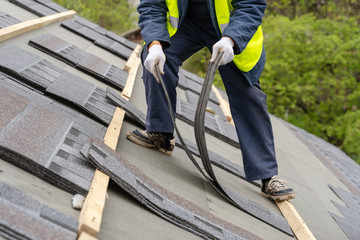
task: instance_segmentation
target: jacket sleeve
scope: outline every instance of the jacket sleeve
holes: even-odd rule
[[[148,44],[155,40],[159,40],[162,43],[163,47],[168,47],[170,44],[170,37],[167,28],[167,22],[166,24],[168,10],[166,4],[165,0],[141,0],[137,10],[140,15],[138,24],[140,27],[142,36],[146,44]]]
[[[231,13],[229,25],[225,29],[222,36],[228,36],[232,38],[234,42],[234,53],[239,54],[245,49],[248,43],[257,30],[260,25],[261,25],[264,13],[267,5],[265,0],[232,0],[232,5],[234,9]]]

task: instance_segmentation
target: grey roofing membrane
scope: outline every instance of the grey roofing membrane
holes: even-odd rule
[[[260,239],[259,237],[239,227],[234,226],[230,223],[217,218],[190,202],[168,191],[146,176],[137,168],[114,151],[108,147],[101,141],[97,139],[93,139],[91,143],[83,148],[82,153],[90,159],[96,166],[107,174],[120,186],[150,209],[164,218],[185,229],[206,239]]]
[[[1,11],[0,12],[0,29],[3,28],[19,23],[20,23],[20,20],[17,19],[8,14]]]
[[[79,107],[104,123],[108,125],[116,108],[106,97],[105,91],[99,88],[95,85],[76,75],[66,72],[40,57],[15,46],[7,46],[0,49],[0,69],[12,76],[18,78],[26,83],[44,90],[45,93],[58,97]]]
[[[78,68],[89,74],[94,75],[98,79],[117,87],[121,91],[124,87],[128,76],[127,72],[119,68],[92,54],[88,53],[81,49],[53,35],[49,34],[45,34],[29,40],[29,45],[33,46]]]
[[[333,202],[336,207],[339,211],[342,214],[343,218],[335,214],[330,212],[331,215],[348,237],[349,239],[354,240],[359,239],[360,233],[360,196],[355,195],[348,192],[342,189],[333,186],[329,186],[335,193],[345,204],[345,206]]]
[[[74,115],[59,108],[54,104],[41,95],[37,94],[36,99],[32,100],[33,95],[26,93],[19,95],[24,91],[15,83],[1,80],[0,85],[1,110],[0,133],[0,156],[8,161],[69,192],[85,194],[88,190],[95,170],[80,153],[80,150],[89,137],[97,136],[102,138],[105,134],[103,126],[80,115]]]
[[[76,220],[59,212],[36,200],[23,192],[4,183],[0,182],[0,235],[8,239],[31,239],[36,240],[45,239],[43,240],[52,239],[71,239],[75,240],[77,236],[77,228],[78,224]]]
[[[327,161],[329,161],[336,169],[342,173],[343,177],[349,180],[349,182],[357,189],[358,196],[360,193],[360,165],[358,164],[352,159],[343,152],[337,147],[316,136],[305,131],[295,126],[291,126],[291,129],[296,132],[301,134],[306,140],[309,143],[317,149]]]

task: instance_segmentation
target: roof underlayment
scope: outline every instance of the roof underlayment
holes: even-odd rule
[[[137,45],[79,16],[75,16],[9,39],[0,43],[0,206],[0,239],[53,239],[55,233],[58,239],[76,239],[79,212],[71,208],[71,196],[76,193],[87,194],[96,168],[100,169],[111,177],[102,223],[97,239],[161,239],[296,239],[276,205],[259,194],[259,182],[245,182],[238,141],[233,126],[227,122],[220,106],[218,97],[212,92],[207,106],[214,114],[207,112],[205,120],[207,146],[217,179],[241,200],[243,209],[237,208],[220,195],[189,161],[179,142],[171,157],[149,149],[142,148],[126,140],[125,133],[135,128],[144,129],[146,106],[140,69],[136,75],[133,91],[129,101],[120,95],[130,75],[125,66]],[[337,148],[271,115],[281,178],[287,179],[298,195],[292,203],[311,231],[317,239],[357,239],[360,234],[360,190],[359,179],[360,167]],[[195,109],[203,80],[198,76],[182,69],[179,73],[179,80],[177,111],[177,125],[187,145],[199,164],[201,163],[193,131]],[[0,29],[17,23],[67,10],[48,0],[0,0]],[[109,148],[103,142],[106,131],[113,117],[116,106],[126,110],[126,117],[123,121],[116,151]],[[34,222],[39,230],[34,232]]]

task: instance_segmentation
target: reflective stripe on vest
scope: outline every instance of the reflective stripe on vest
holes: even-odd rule
[[[263,38],[262,29],[260,25],[256,32],[250,40],[248,44],[244,50],[239,54],[235,55],[233,60],[237,67],[241,70],[245,72],[249,71],[256,65],[260,58],[263,48]],[[230,14],[233,9],[231,4],[231,0],[215,0],[215,11],[219,29],[222,34],[227,26],[228,26],[230,18]],[[179,24],[179,19],[178,0],[165,0],[168,8],[167,19],[167,28],[171,38],[176,32]]]
[[[168,10],[167,17],[167,27],[170,37],[171,37],[176,33],[179,23],[179,18],[178,1],[176,0],[166,0],[166,4],[169,11]]]

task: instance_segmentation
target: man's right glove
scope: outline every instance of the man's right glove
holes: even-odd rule
[[[152,73],[158,82],[160,82],[160,81],[157,76],[156,67],[157,63],[158,64],[160,73],[163,75],[164,73],[164,69],[165,59],[166,61],[165,55],[162,49],[162,47],[158,41],[155,41],[151,44],[150,45],[148,50],[149,52],[144,63],[145,68],[151,73]]]

